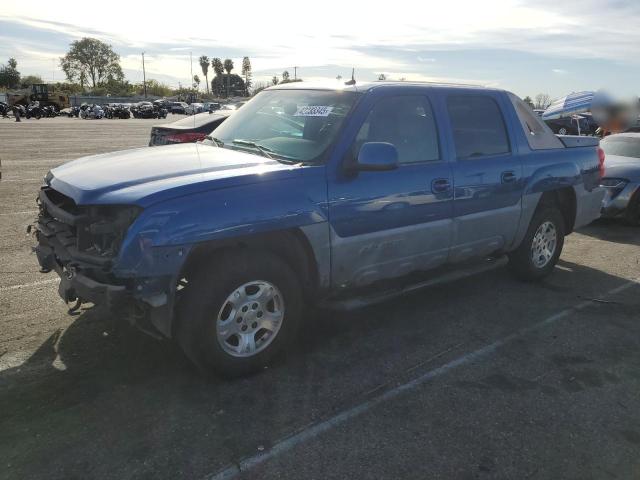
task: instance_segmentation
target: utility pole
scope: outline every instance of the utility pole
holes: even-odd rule
[[[297,81],[297,68],[299,67],[295,66],[294,67],[294,81]]]
[[[145,53],[146,52],[142,52],[142,57],[143,75],[143,82],[144,94],[145,100],[147,97],[146,76],[144,57]]]
[[[190,84],[192,88],[193,91],[195,91],[195,85],[193,73],[193,69],[192,52],[190,52]],[[190,103],[195,102],[196,98],[196,94],[192,92],[191,98],[192,96],[191,101]]]

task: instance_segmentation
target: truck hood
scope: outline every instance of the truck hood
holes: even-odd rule
[[[640,158],[609,155],[605,156],[605,177],[612,178],[622,178],[632,180],[640,180]]]
[[[271,181],[299,174],[301,167],[282,163],[260,156],[202,144],[182,144],[159,147],[146,147],[85,157],[65,164],[51,170],[46,179],[51,187],[70,197],[79,205],[114,204],[135,204],[143,207],[164,199],[211,189],[223,188],[255,182]]]

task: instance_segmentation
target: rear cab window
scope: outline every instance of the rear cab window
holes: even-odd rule
[[[458,95],[454,94],[447,97],[447,106],[457,158],[471,160],[482,157],[509,154],[511,150],[504,118],[497,102],[490,96],[481,94],[465,95]]]
[[[514,108],[521,126],[531,150],[538,150],[564,148],[564,144],[555,135],[546,123],[522,100],[512,93],[507,94]]]

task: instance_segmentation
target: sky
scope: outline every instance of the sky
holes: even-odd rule
[[[132,82],[142,81],[141,54],[144,50],[147,76],[172,86],[189,84],[193,56],[193,73],[202,76],[198,62],[199,55],[233,59],[239,74],[242,57],[250,56],[255,82],[265,81],[287,69],[293,78],[294,65],[304,81],[348,79],[354,67],[357,81],[372,81],[381,73],[392,79],[470,83],[507,89],[523,97],[545,92],[554,98],[576,91],[604,88],[622,95],[640,95],[640,0],[525,1],[521,0],[446,1],[418,0],[369,1],[365,2],[288,0],[227,2],[193,0],[184,2],[128,2],[113,0],[99,4],[75,1],[3,0],[0,5],[0,64],[14,56],[21,74],[39,74],[46,82],[65,78],[58,64],[72,41],[88,36],[108,42],[119,55],[126,78]]]

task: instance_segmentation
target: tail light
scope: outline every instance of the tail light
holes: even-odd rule
[[[166,137],[166,142],[179,143],[187,143],[201,141],[205,139],[207,133],[195,132],[188,132],[184,133],[172,134]]]
[[[599,160],[599,170],[600,178],[604,178],[605,174],[605,153],[604,151],[601,147],[597,147],[598,156]]]

